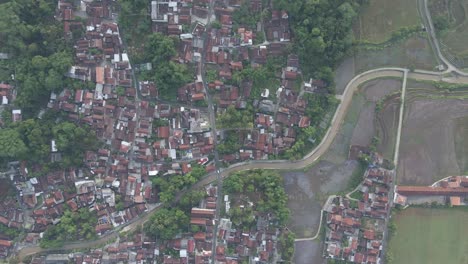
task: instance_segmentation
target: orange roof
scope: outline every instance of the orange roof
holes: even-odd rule
[[[0,246],[7,247],[11,247],[12,245],[12,241],[6,240],[4,240],[0,239]]]
[[[461,197],[457,196],[451,196],[450,198],[450,202],[451,206],[460,206],[461,204]]]
[[[100,84],[104,84],[104,67],[96,67],[96,82]]]

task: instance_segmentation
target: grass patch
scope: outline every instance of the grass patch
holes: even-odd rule
[[[405,264],[410,263],[414,264],[441,263],[461,264],[468,263],[468,225],[465,224],[468,216],[468,209],[435,209],[409,208],[395,216],[396,231],[390,241],[388,254],[392,264]]]
[[[365,163],[361,162],[360,161],[357,167],[354,171],[350,179],[349,180],[347,188],[343,193],[347,193],[353,190],[362,182],[364,178],[364,174],[367,168],[367,166]],[[358,192],[354,192],[353,194],[357,193]]]
[[[363,199],[363,193],[360,191],[357,191],[353,192],[350,196],[351,198],[356,199],[360,201]]]
[[[432,0],[430,3],[430,10],[434,23],[439,19],[442,18],[447,21],[447,28],[438,29],[437,33],[440,37],[441,47],[451,58],[450,54],[464,60],[455,62],[463,62],[466,66],[466,59],[468,59],[468,47],[466,44],[468,41],[468,22],[466,18],[468,10],[468,2],[463,0],[454,0],[448,1]]]
[[[414,68],[421,69],[433,70],[437,63],[436,59],[426,36],[412,36],[405,40],[399,41],[387,47],[371,49],[366,46],[357,46],[353,55],[356,74],[357,73],[372,69],[382,67],[393,66]]]
[[[370,0],[368,4],[364,6],[354,27],[356,39],[367,41],[375,43],[380,43],[384,42],[390,38],[393,32],[403,27],[418,25],[420,24],[420,19],[417,8],[417,0],[395,0],[391,1],[385,0]]]

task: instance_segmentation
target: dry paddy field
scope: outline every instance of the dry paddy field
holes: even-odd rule
[[[375,43],[381,43],[389,39],[393,31],[397,30],[402,27],[417,25],[421,22],[417,10],[417,0],[394,0],[390,1],[386,0],[370,0],[368,4],[364,6],[360,14],[359,18],[354,27],[355,34],[357,39],[369,41]]]
[[[346,84],[356,75],[359,73],[376,68],[383,67],[413,67],[417,69],[433,70],[437,64],[432,50],[429,43],[425,37],[414,36],[385,48],[374,50],[368,50],[361,47],[357,47],[352,56],[349,57],[342,62],[337,69],[335,77],[336,89],[335,88],[337,94],[342,94]]]
[[[468,143],[466,139],[468,135],[468,90],[461,90],[449,92],[437,89],[428,84],[409,81],[407,89],[407,98],[404,114],[397,179],[398,184],[417,185],[429,185],[441,178],[452,175],[458,175],[467,173],[468,165],[466,161],[468,157]]]

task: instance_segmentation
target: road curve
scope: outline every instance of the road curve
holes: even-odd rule
[[[408,70],[404,68],[380,68],[367,71],[355,76],[346,86],[342,96],[342,100],[338,106],[327,132],[318,146],[302,159],[297,161],[281,160],[267,160],[246,162],[235,164],[221,171],[221,176],[224,178],[234,172],[257,169],[274,169],[291,170],[303,168],[315,162],[328,150],[337,134],[346,115],[348,107],[351,104],[354,92],[364,83],[373,79],[389,77],[398,77],[403,78],[404,74]],[[468,77],[458,77],[444,78],[443,73],[420,71],[416,71],[413,73],[409,73],[407,78],[428,81],[442,81],[456,83],[468,83]],[[119,231],[106,234],[97,240],[69,243],[64,244],[59,250],[85,249],[99,246],[109,241],[118,237]],[[43,249],[36,245],[31,247],[25,247],[18,251],[18,257],[20,261],[25,257],[31,255],[44,252],[57,251],[57,249]],[[154,207],[138,219],[129,223],[125,226],[124,230],[131,230],[144,223],[154,211],[161,207]],[[189,189],[197,189],[217,180],[217,174],[214,172],[209,174]],[[179,193],[178,197],[182,196]]]
[[[445,72],[454,72],[462,76],[468,76],[468,73],[465,72],[459,69],[448,60],[442,53],[440,47],[439,42],[437,38],[433,23],[430,12],[428,6],[428,0],[419,0],[417,5],[424,24],[429,35],[429,40],[438,58],[445,64],[447,68]]]

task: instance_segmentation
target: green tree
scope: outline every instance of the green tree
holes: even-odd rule
[[[252,128],[253,126],[253,118],[252,109],[242,110],[237,110],[234,106],[230,105],[223,114],[218,115],[217,120],[218,123],[220,127],[225,128]]]
[[[121,86],[117,86],[116,89],[116,91],[117,95],[122,96],[126,95],[125,94],[125,88]]]
[[[150,217],[149,221],[145,223],[144,228],[145,233],[152,237],[156,239],[167,240],[174,238],[174,236],[187,228],[189,223],[189,218],[184,212],[179,209],[167,208],[162,208],[157,211]]]
[[[148,56],[148,57],[154,65],[158,65],[162,63],[166,62],[176,55],[177,55],[176,46],[178,44],[175,39],[164,35],[160,33],[152,33],[148,38],[147,43],[145,47],[145,52]]]
[[[0,129],[0,158],[10,160],[14,159],[23,158],[28,151],[25,145],[18,132],[12,129]]]
[[[88,131],[69,122],[63,122],[55,126],[52,130],[53,136],[56,141],[57,146],[58,150],[64,153],[63,164],[65,167],[72,166],[76,166],[81,164],[84,156],[84,152],[91,149],[95,149],[97,146],[97,139],[93,131]],[[80,144],[76,144],[76,142],[80,142]]]

